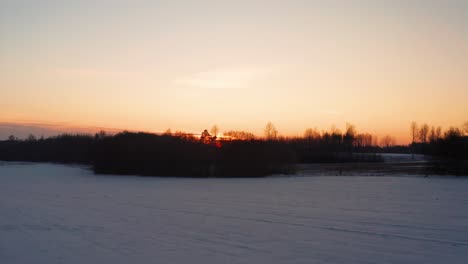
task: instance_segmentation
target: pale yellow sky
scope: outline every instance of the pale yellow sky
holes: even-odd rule
[[[343,128],[346,122],[354,123],[360,130],[380,135],[393,134],[403,143],[409,139],[408,127],[411,120],[444,126],[459,125],[468,120],[468,6],[465,1],[215,1],[198,1],[52,1],[1,1],[0,9],[0,122],[32,122],[63,123],[78,127],[89,126],[161,132],[167,129],[197,132],[216,124],[224,131],[233,129],[246,130],[261,134],[265,124],[271,120],[283,135],[301,135],[306,128],[328,129],[333,125]]]

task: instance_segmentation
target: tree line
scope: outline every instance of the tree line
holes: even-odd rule
[[[11,161],[22,161],[72,163],[89,164],[97,174],[113,174],[155,176],[215,177],[253,177],[264,176],[277,173],[288,173],[295,162],[294,155],[283,145],[273,141],[254,140],[248,141],[236,140],[223,142],[222,146],[214,143],[218,141],[206,141],[201,137],[196,138],[187,134],[165,134],[161,135],[139,132],[123,132],[113,135],[99,133],[95,135],[71,135],[67,134],[46,138],[29,137],[23,140],[11,137],[7,140],[0,142],[0,160]]]
[[[464,123],[461,127],[451,127],[444,131],[440,126],[431,126],[426,123],[419,125],[415,122],[412,122],[410,127],[412,142],[409,147],[411,148],[412,152],[448,158],[461,159],[468,159],[468,122]]]
[[[219,128],[215,125],[209,131],[205,130],[198,136],[188,133],[178,132],[172,133],[170,129],[161,134],[125,131],[114,135],[109,135],[103,132],[92,135],[79,135],[66,134],[44,138],[31,135],[25,139],[19,139],[12,135],[8,140],[0,141],[0,160],[46,162],[75,163],[90,164],[96,173],[109,174],[123,174],[207,177],[211,176],[236,177],[263,176],[276,173],[289,173],[296,162],[350,162],[358,160],[351,154],[358,149],[370,152],[372,147],[372,136],[367,134],[358,134],[354,126],[349,125],[343,134],[337,129],[321,133],[314,130],[307,130],[303,137],[291,138],[280,136],[275,126],[270,121],[265,127],[265,138],[260,138],[247,131],[228,131],[219,136]]]
[[[263,176],[276,173],[289,173],[295,163],[366,162],[378,162],[383,161],[379,153],[395,151],[406,153],[420,153],[461,160],[467,160],[467,146],[468,124],[461,128],[451,128],[446,131],[425,124],[419,125],[414,122],[411,126],[412,144],[405,146],[395,146],[395,140],[390,136],[385,136],[379,140],[371,134],[358,132],[354,125],[348,123],[343,131],[333,126],[329,131],[321,131],[311,128],[305,130],[303,136],[293,137],[281,136],[273,123],[269,122],[265,127],[263,138],[246,131],[231,130],[220,134],[218,126],[214,126],[209,130],[205,130],[199,135],[181,132],[172,133],[170,129],[160,134],[126,131],[113,135],[102,132],[92,135],[77,135],[65,134],[46,138],[42,137],[38,138],[32,135],[25,139],[19,139],[12,135],[8,139],[0,142],[0,160],[75,163],[90,164],[96,173],[111,174],[123,174],[208,177],[212,176],[231,177]]]

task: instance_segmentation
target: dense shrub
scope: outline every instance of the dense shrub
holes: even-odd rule
[[[124,132],[112,137],[107,137],[96,142],[93,151],[93,157],[92,161],[94,169],[97,173],[130,174],[168,176],[209,176],[209,169],[214,160],[216,149],[214,146],[195,141],[173,136],[161,136],[145,133],[132,133]]]

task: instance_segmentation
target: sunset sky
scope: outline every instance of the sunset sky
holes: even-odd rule
[[[468,0],[384,1],[243,0],[231,1],[216,0],[118,1],[78,1],[0,0],[0,125],[1,132],[16,124],[42,125],[72,128],[97,127],[162,132],[168,128],[197,133],[216,124],[224,131],[235,129],[252,131],[260,136],[266,123],[271,120],[282,135],[301,135],[306,128],[328,129],[333,125],[343,129],[346,122],[354,123],[359,130],[380,135],[393,134],[401,144],[409,141],[409,125],[411,121],[423,122],[444,127],[457,126],[468,120]]]

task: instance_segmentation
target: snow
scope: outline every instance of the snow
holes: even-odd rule
[[[430,157],[426,155],[418,154],[410,154],[390,153],[383,153],[379,155],[381,155],[385,163],[397,163],[418,162],[426,162],[430,160]]]
[[[17,163],[1,163],[0,171],[0,263],[269,263],[468,263],[468,179],[451,177],[276,177],[248,179],[145,178],[141,177],[95,175],[84,167],[47,164]]]

